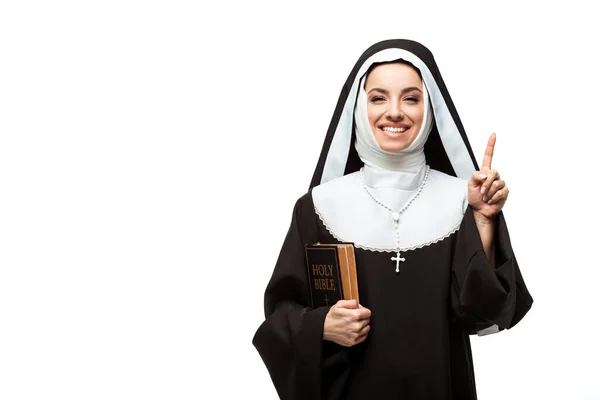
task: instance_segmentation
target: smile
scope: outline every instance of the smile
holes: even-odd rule
[[[383,127],[382,130],[386,132],[397,133],[401,133],[406,131],[408,129],[405,127],[396,128],[392,127]]]
[[[405,126],[399,127],[394,127],[384,126],[386,127],[381,127],[379,128],[382,133],[386,136],[391,139],[398,139],[402,138],[407,135],[406,132],[411,129],[410,128]]]

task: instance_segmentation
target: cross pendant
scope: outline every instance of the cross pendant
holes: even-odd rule
[[[399,270],[399,263],[400,261],[404,262],[405,260],[405,258],[401,258],[400,256],[400,252],[398,250],[396,257],[392,257],[391,259],[392,261],[396,261],[396,271],[398,274]]]

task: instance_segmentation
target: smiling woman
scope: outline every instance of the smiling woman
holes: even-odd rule
[[[385,151],[398,152],[409,147],[421,131],[426,109],[429,117],[430,113],[423,100],[429,98],[423,95],[424,86],[416,69],[405,63],[397,62],[377,66],[368,74],[364,87],[367,97],[368,118],[370,127],[380,148]]]
[[[490,136],[481,167],[477,165],[463,127],[431,53],[421,44],[408,40],[392,40],[375,44],[361,56],[351,73],[342,92],[308,192],[296,202],[289,230],[265,294],[265,318],[252,340],[261,356],[281,399],[448,399],[475,400],[476,394],[469,335],[494,333],[514,327],[527,313],[533,302],[523,279],[511,245],[502,210],[508,196],[508,188],[492,165],[495,135]],[[311,308],[304,245],[316,243],[352,243],[355,248],[360,304],[346,299],[326,307]]]

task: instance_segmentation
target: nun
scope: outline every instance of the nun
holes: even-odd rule
[[[485,335],[513,328],[528,312],[533,303],[514,254],[502,209],[508,197],[508,187],[492,164],[496,135],[490,137],[479,168],[462,124],[430,50],[415,41],[398,39],[376,43],[364,52],[355,65],[343,87],[309,189],[294,205],[291,223],[264,295],[265,318],[251,340],[264,362],[280,399],[367,399],[472,400],[477,398],[469,335]],[[354,243],[360,302],[343,300],[326,307],[311,308],[304,245],[316,243]]]

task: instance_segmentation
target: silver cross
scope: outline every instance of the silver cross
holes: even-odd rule
[[[396,261],[396,271],[398,274],[399,270],[399,263],[400,261],[404,262],[405,260],[405,258],[401,258],[400,256],[400,252],[398,250],[396,257],[392,257],[391,259],[392,261]]]

